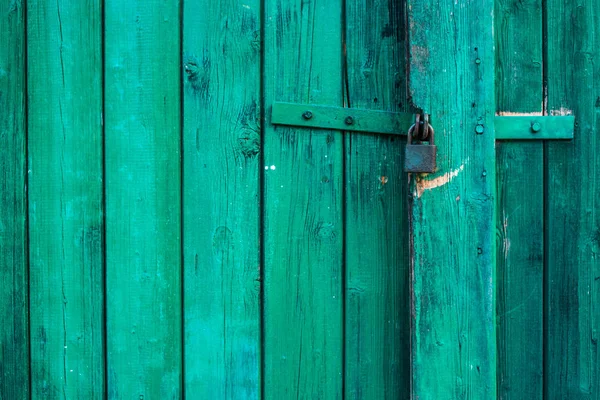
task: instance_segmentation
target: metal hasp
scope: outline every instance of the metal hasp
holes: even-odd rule
[[[415,120],[415,113],[399,113],[373,110],[279,102],[274,102],[272,108],[272,115],[271,122],[276,125],[296,126],[319,129],[330,129],[346,131],[395,135],[406,135]],[[495,140],[568,140],[573,139],[575,118],[571,116],[495,116]],[[478,125],[477,129],[483,132],[484,127]]]
[[[371,133],[398,135],[406,135],[415,118],[413,113],[398,113],[382,111],[315,105],[307,105],[291,103],[275,102],[272,107],[272,123],[276,125],[299,126],[303,127]]]
[[[434,130],[429,123],[429,114],[424,114],[422,119],[418,113],[415,118],[415,124],[411,126],[408,132],[408,138],[405,150],[405,162],[404,171],[410,173],[433,173],[436,169],[436,162],[437,148],[434,142]]]

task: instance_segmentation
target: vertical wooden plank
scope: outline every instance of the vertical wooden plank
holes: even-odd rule
[[[186,397],[193,399],[258,399],[260,391],[259,380],[260,330],[259,287],[259,238],[260,62],[260,2],[256,0],[241,2],[230,0],[192,0],[184,2],[184,116],[184,230],[185,380]]]
[[[409,399],[409,300],[407,198],[407,175],[403,171],[404,141],[388,136],[351,133],[346,136],[346,229],[347,233],[346,256],[346,350],[345,391],[347,399]],[[348,0],[346,6],[346,17],[347,107],[402,111],[407,109],[405,41],[405,1],[392,2],[379,0]]]
[[[0,361],[0,399],[12,399],[19,400],[29,398],[28,305],[26,223],[26,196],[25,179],[26,161],[25,150],[26,144],[25,65],[26,61],[24,3],[4,1],[0,5],[0,150],[0,215]]]
[[[572,114],[576,116],[575,140],[568,142],[547,142],[547,233],[547,266],[546,309],[547,327],[545,369],[545,393],[547,399],[600,399],[600,360],[598,356],[598,344],[600,333],[600,263],[597,258],[600,251],[600,205],[598,198],[600,183],[600,56],[598,50],[600,43],[600,0],[591,0],[572,2],[546,0],[547,70],[547,114],[552,115]]]
[[[105,85],[106,213],[108,394],[109,398],[170,399],[180,398],[182,390],[181,285],[180,196],[180,82],[181,76],[179,0],[127,1],[106,0],[105,5]]]
[[[79,398],[102,399],[104,394],[103,309],[102,129],[101,124],[102,102],[101,2],[51,2],[32,0],[27,2],[28,60],[28,127],[30,260],[32,399]]]
[[[490,399],[496,396],[496,349],[494,312],[495,228],[494,202],[495,180],[494,124],[495,107],[494,100],[493,1],[463,2],[438,2],[409,0],[410,76],[409,85],[415,105],[432,115],[438,149],[438,171],[434,174],[412,176],[411,234],[413,272],[412,347],[412,396],[421,400],[453,397]]]
[[[342,273],[343,215],[343,164],[341,132],[282,127],[270,125],[270,107],[274,100],[309,104],[342,105],[342,7],[341,0],[306,2],[302,0],[266,0],[265,5],[264,89],[266,114],[264,136],[264,269],[264,391],[266,399],[309,398],[338,399],[342,397],[343,320]]]
[[[543,175],[543,146],[542,142],[497,142],[496,148],[497,194],[497,286],[498,396],[502,399],[542,399],[543,343],[543,270],[544,263],[543,226]],[[542,1],[496,0],[495,40],[496,46],[496,108],[499,115],[541,115],[543,94],[542,41]]]

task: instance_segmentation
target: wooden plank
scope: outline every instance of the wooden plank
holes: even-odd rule
[[[544,191],[543,148],[542,142],[498,142],[496,146],[497,164],[496,224],[498,233],[497,254],[497,283],[498,397],[502,399],[542,399],[543,343],[543,272],[544,268],[543,243],[543,195]],[[497,0],[496,5],[496,20],[495,29],[497,72],[496,88],[497,112],[511,116],[496,117],[496,138],[502,137],[502,130],[534,137],[540,134],[557,131],[556,126],[541,126],[548,122],[547,117],[539,117],[542,113],[543,77],[542,58],[542,1]],[[534,134],[531,129],[533,123],[539,123],[541,130]]]
[[[181,226],[180,131],[180,80],[183,68],[180,58],[180,38],[179,0],[122,1],[108,0],[105,4],[105,77],[106,223],[107,295],[107,364],[108,394],[109,398],[169,399],[180,398],[182,394]]]
[[[104,395],[103,292],[102,128],[101,124],[102,102],[102,13],[100,0],[82,3],[29,0],[27,4],[28,77],[29,233],[30,240],[31,370],[32,399],[78,398],[102,399]]]
[[[576,119],[575,141],[562,143],[548,142],[547,146],[546,241],[547,245],[546,310],[545,399],[600,399],[600,359],[597,354],[600,331],[600,264],[597,259],[600,249],[600,204],[597,199],[600,183],[600,58],[598,51],[600,44],[600,0],[589,0],[574,2],[547,0],[546,4],[547,70],[547,115],[574,115]]]
[[[410,75],[409,86],[414,104],[433,116],[438,151],[438,173],[412,176],[411,225],[411,243],[413,270],[413,291],[411,344],[412,348],[412,397],[421,399],[466,398],[490,399],[496,397],[496,373],[494,300],[495,246],[494,199],[495,183],[494,121],[495,109],[494,98],[493,1],[465,2],[426,2],[409,0]]]
[[[345,399],[409,399],[410,355],[408,248],[407,175],[403,171],[404,141],[393,137],[353,133],[346,135],[345,151],[346,217],[346,260]],[[346,24],[347,106],[352,108],[389,111],[407,111],[405,36],[405,1],[395,2],[352,0],[346,2]],[[414,123],[414,115],[406,113],[405,129]]]
[[[343,151],[342,134],[338,131],[322,131],[308,132],[300,128],[275,127],[271,123],[271,105],[275,101],[342,106],[342,7],[341,0],[308,3],[302,0],[266,0],[264,15],[264,87],[266,117],[264,135],[264,392],[264,399],[310,398],[341,399],[343,366],[343,302],[342,283],[343,211]]]
[[[541,104],[538,100],[541,96],[542,89],[532,87],[529,96],[514,98],[512,106],[508,107],[507,111],[502,111],[505,107],[499,107],[499,112],[504,115],[495,117],[495,140],[573,140],[575,118],[571,116],[541,116]],[[525,80],[526,84],[516,83],[521,82],[522,74],[509,75],[504,72],[500,72],[504,75],[499,76],[500,81],[512,86],[505,86],[512,97],[511,88],[524,86],[528,86],[529,81]],[[524,62],[528,64],[539,64],[537,69],[541,69],[541,63],[527,58]],[[512,48],[509,44],[498,45],[498,51],[503,50],[507,47]],[[512,68],[518,69],[516,60],[509,59]],[[509,109],[523,109],[525,115],[521,115]],[[515,34],[519,39],[532,38],[534,34],[525,37]],[[535,98],[535,103],[525,100],[528,98]],[[503,24],[496,28],[508,29]],[[541,36],[538,31],[534,29],[535,35]],[[533,41],[528,41],[527,46],[531,46]],[[530,107],[526,107],[525,103],[530,104]],[[541,79],[541,75],[535,77]],[[503,102],[509,102],[505,98]],[[519,11],[516,15],[521,15]]]
[[[0,188],[0,275],[0,335],[0,399],[11,399],[20,400],[29,398],[28,294],[27,280],[26,205],[26,152],[25,53],[25,32],[24,5],[19,2],[5,2],[0,3],[0,149]]]
[[[185,389],[186,397],[193,399],[259,399],[260,341],[259,194],[260,126],[260,2],[256,0],[241,3],[234,1],[197,0],[184,2],[183,40],[184,58],[184,221],[184,241]]]
[[[353,107],[335,107],[319,105],[312,105],[278,102],[274,102],[272,112],[272,123],[284,125],[343,130],[349,132],[362,132],[382,134],[401,135],[406,136],[408,130],[415,120],[414,114],[364,109]],[[397,78],[391,76],[392,81]]]

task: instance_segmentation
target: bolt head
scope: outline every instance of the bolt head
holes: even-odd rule
[[[476,58],[475,63],[479,65],[480,63],[481,65],[481,59],[480,58]]]
[[[536,122],[532,124],[531,129],[533,133],[537,133],[541,131],[542,128],[540,123]]]
[[[485,130],[484,127],[484,125],[480,124],[478,124],[475,129],[475,132],[478,134],[483,134]]]
[[[345,122],[347,125],[351,125],[355,122],[354,121],[353,117],[349,116],[345,118]]]
[[[313,116],[312,112],[310,111],[305,111],[302,115],[302,117],[306,120],[308,120],[312,118]]]

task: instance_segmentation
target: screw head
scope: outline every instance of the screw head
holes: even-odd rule
[[[354,122],[354,120],[352,116],[347,116],[349,117],[346,117],[344,122],[348,125],[352,125]]]
[[[480,63],[481,65],[481,59],[480,58],[476,58],[475,63],[479,65]]]
[[[532,124],[531,129],[533,133],[537,133],[541,131],[542,128],[540,123],[536,122]]]
[[[475,129],[475,132],[480,135],[484,133],[485,129],[484,130],[484,125],[482,124],[478,124]]]
[[[302,117],[306,120],[310,120],[313,116],[312,112],[310,111],[305,111],[302,115]]]

